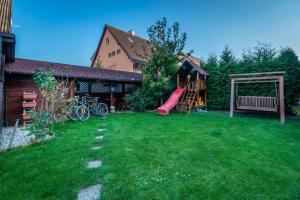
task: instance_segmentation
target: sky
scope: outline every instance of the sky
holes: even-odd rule
[[[16,57],[87,66],[91,63],[90,59],[97,47],[104,25],[108,24],[126,31],[133,29],[138,36],[147,38],[147,28],[154,24],[159,19],[166,17],[170,25],[178,21],[182,32],[187,32],[188,36],[185,51],[193,50],[193,54],[205,60],[212,53],[219,55],[222,51],[225,45],[229,45],[238,57],[243,50],[255,46],[258,41],[271,43],[278,49],[289,46],[300,56],[300,0],[183,0],[113,0],[109,1],[93,0],[13,0],[13,31],[16,36]]]

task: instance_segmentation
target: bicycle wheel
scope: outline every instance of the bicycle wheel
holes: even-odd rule
[[[85,105],[80,105],[79,107],[78,105],[77,112],[76,111],[78,119],[83,121],[89,119],[90,115],[90,113],[89,108]]]
[[[53,118],[55,123],[59,123],[64,121],[63,115],[61,113],[57,113],[53,115]]]
[[[97,106],[98,114],[103,117],[104,115],[105,117],[108,113],[108,108],[106,104],[104,103],[99,103]]]
[[[74,120],[72,121],[78,120],[77,111],[77,107],[79,106],[74,106],[70,108],[69,111],[68,117],[72,120]]]

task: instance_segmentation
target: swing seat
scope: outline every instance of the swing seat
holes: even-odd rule
[[[251,110],[260,111],[277,112],[278,108],[278,100],[276,97],[262,96],[238,96],[237,98],[236,105],[237,109],[242,110]]]

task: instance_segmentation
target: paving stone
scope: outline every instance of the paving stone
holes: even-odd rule
[[[95,139],[100,140],[101,140],[105,137],[103,136],[96,136]]]
[[[92,161],[88,162],[88,164],[87,168],[92,168],[90,169],[94,168],[98,168],[102,165],[102,161],[98,160],[94,160],[96,161]]]
[[[100,199],[101,195],[101,186],[100,184],[96,184],[98,185],[91,186],[83,189],[79,191],[77,198],[77,200],[96,200]]]

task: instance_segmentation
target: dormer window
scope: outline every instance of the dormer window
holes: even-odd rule
[[[121,53],[121,49],[118,49],[117,51],[117,55],[119,55]]]
[[[106,40],[106,45],[109,45],[109,37],[107,37]]]
[[[133,39],[130,37],[128,37],[129,42],[133,43]]]

